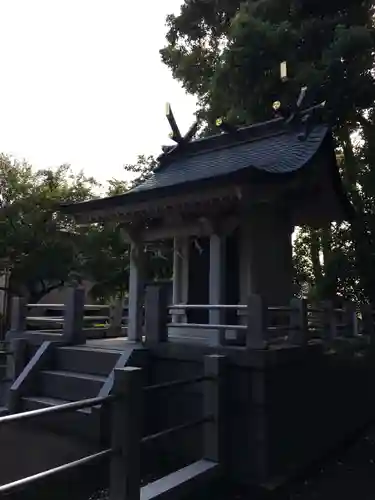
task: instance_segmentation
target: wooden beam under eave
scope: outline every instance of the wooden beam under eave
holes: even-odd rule
[[[209,236],[214,233],[215,227],[206,220],[205,222],[204,217],[192,222],[185,222],[184,224],[169,226],[162,226],[158,228],[152,228],[144,230],[140,234],[140,238],[145,242],[176,238],[186,237],[190,236],[201,237]],[[239,216],[227,216],[221,222],[221,229],[223,233],[228,234],[232,232],[239,224]]]
[[[144,230],[141,234],[143,241],[147,242],[168,239],[191,236],[197,236],[197,237],[209,235],[209,230],[204,224],[198,223],[193,223],[170,227],[166,226],[157,228],[148,229]]]
[[[103,222],[109,220],[116,222],[130,222],[136,218],[145,218],[162,217],[166,212],[178,210],[185,211],[194,206],[201,206],[205,204],[221,203],[225,200],[229,201],[236,199],[237,193],[235,184],[229,186],[200,189],[196,189],[191,192],[182,194],[175,194],[146,201],[123,204],[102,208],[97,208],[91,211],[72,214],[78,223]]]

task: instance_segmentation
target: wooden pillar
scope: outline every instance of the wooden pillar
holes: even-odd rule
[[[251,234],[248,227],[242,219],[239,234],[239,276],[240,298],[240,303],[245,305],[249,296],[252,292],[251,279],[251,267],[250,263],[251,245]],[[242,323],[246,325],[246,318],[242,316]]]
[[[141,244],[132,241],[131,245],[130,260],[129,283],[129,294],[128,317],[128,339],[132,341],[142,341],[142,308],[144,287],[145,275],[145,265],[144,250]]]
[[[173,270],[173,304],[186,304],[188,301],[188,283],[189,261],[189,238],[187,237],[174,238]],[[181,322],[186,322],[186,313],[180,314],[172,314],[172,322],[176,323]]]
[[[219,305],[225,303],[225,269],[226,237],[221,234],[213,233],[210,237],[210,257],[209,280],[209,304]],[[209,324],[225,324],[225,311],[219,309],[209,310]],[[220,330],[216,332],[212,331],[212,333],[216,333],[216,338],[213,340],[214,344],[219,345],[225,342],[225,332]]]

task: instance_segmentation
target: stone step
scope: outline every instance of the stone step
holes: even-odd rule
[[[3,416],[7,415],[8,413],[8,408],[5,406],[0,406],[0,417]]]
[[[83,409],[75,411],[49,415],[39,418],[31,424],[35,427],[86,439],[98,441],[100,438],[100,412],[89,409]],[[30,411],[64,404],[70,402],[66,400],[62,399],[40,396],[30,396],[22,398],[22,411]]]
[[[30,411],[38,409],[52,407],[70,403],[71,401],[56,398],[41,396],[31,396],[23,398],[23,411]],[[91,408],[84,409],[80,409],[75,411],[87,414],[91,414]]]
[[[55,352],[54,359],[54,365],[56,369],[64,371],[71,371],[79,373],[85,373],[97,375],[108,375],[113,369],[122,352],[114,350],[107,350],[103,351],[86,347],[70,346],[68,347],[58,347]]]
[[[80,400],[98,396],[99,393],[107,378],[106,376],[59,370],[44,370],[39,373],[38,393],[37,396],[42,396],[70,401]]]

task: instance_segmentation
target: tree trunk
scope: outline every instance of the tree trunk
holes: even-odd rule
[[[342,142],[345,161],[344,179],[351,197],[354,208],[350,216],[351,233],[355,248],[355,253],[356,265],[362,289],[370,302],[375,305],[375,261],[372,254],[373,250],[372,239],[368,230],[365,218],[365,211],[364,206],[356,185],[357,177],[357,162],[354,154],[349,129],[344,127],[338,132]]]
[[[334,257],[332,251],[332,229],[331,224],[321,229],[321,239],[323,256],[324,278],[324,299],[333,299],[337,292],[337,276],[335,272],[332,267],[333,259]]]
[[[310,234],[311,239],[310,242],[310,252],[313,271],[315,283],[318,288],[322,280],[322,267],[320,261],[320,256],[321,244],[319,232],[320,231],[311,229]]]

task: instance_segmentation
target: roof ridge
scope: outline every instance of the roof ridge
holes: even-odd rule
[[[158,172],[167,167],[172,161],[180,159],[182,157],[189,157],[225,148],[230,148],[237,145],[264,139],[277,135],[288,133],[296,128],[296,124],[294,121],[289,123],[287,118],[283,117],[277,117],[272,119],[238,128],[234,133],[220,133],[205,137],[196,139],[185,144],[178,145],[169,152],[159,157],[159,164],[152,172]],[[311,112],[319,109],[323,106],[319,104],[299,111],[298,116],[302,117]],[[297,126],[301,126],[299,122]]]

